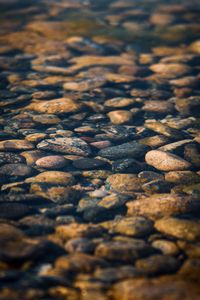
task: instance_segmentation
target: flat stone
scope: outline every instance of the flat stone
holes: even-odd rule
[[[1,152],[0,155],[0,165],[7,164],[14,164],[23,163],[25,162],[25,158],[22,156],[21,155],[10,152]]]
[[[190,241],[194,241],[199,239],[200,235],[200,224],[199,220],[184,219],[180,219],[173,217],[167,217],[156,221],[155,224],[155,228],[159,231],[167,235],[168,235],[172,236],[176,238]]]
[[[126,193],[137,192],[141,191],[141,181],[136,175],[130,174],[114,174],[110,176],[109,176],[106,181],[106,185],[108,189],[122,193]]]
[[[39,159],[35,162],[36,165],[42,168],[49,169],[61,169],[68,165],[69,164],[68,160],[67,160],[62,156],[54,155],[50,155],[52,156],[46,156]]]
[[[143,237],[150,234],[153,230],[153,222],[143,217],[139,217],[135,216],[137,217],[128,217],[119,219],[112,221],[113,223],[111,229],[114,233],[122,234],[124,235],[138,237]]]
[[[67,98],[59,98],[61,99],[57,99],[45,101],[36,101],[32,103],[25,107],[26,110],[37,111],[35,112],[50,114],[58,114],[58,115],[66,113],[72,113],[77,111],[81,108],[81,104],[76,102],[71,99]]]
[[[166,216],[181,214],[185,214],[189,213],[194,212],[199,209],[200,205],[198,198],[192,196],[188,196],[175,194],[154,194],[154,195],[129,202],[126,204],[128,208],[128,216],[134,216],[139,215],[146,216],[153,219],[157,219]]]
[[[120,108],[129,106],[135,103],[136,102],[135,99],[131,98],[127,98],[117,97],[115,98],[113,98],[108,100],[104,102],[104,106],[114,108]]]
[[[140,240],[133,239],[130,241],[112,241],[104,242],[98,245],[95,252],[96,255],[110,261],[117,261],[133,263],[138,258],[147,256],[152,252],[151,247],[147,245],[144,241]]]
[[[151,100],[147,100],[149,101],[145,101],[144,106],[142,108],[144,111],[149,112],[164,114],[166,114],[170,113],[174,111],[174,106],[171,102],[167,101]]]
[[[91,158],[81,158],[73,161],[73,166],[77,168],[77,169],[88,170],[97,169],[103,167],[107,165],[107,162],[103,160]]]
[[[31,167],[26,165],[27,164],[19,163],[15,163],[11,164],[6,164],[0,167],[0,174],[2,174],[8,176],[12,176],[23,177],[30,176],[33,170]]]
[[[74,184],[74,178],[71,174],[67,172],[57,171],[47,171],[39,174],[34,177],[33,177],[26,179],[26,182],[31,183],[37,183],[41,182],[45,183],[49,183],[57,185],[69,186],[73,184]]]
[[[100,87],[106,83],[106,81],[104,77],[102,76],[96,76],[89,78],[79,79],[75,81],[65,83],[63,86],[64,89],[67,90],[71,91],[84,92],[92,90],[96,88]]]
[[[190,72],[190,67],[185,64],[177,63],[168,63],[170,64],[163,63],[159,63],[150,66],[150,70],[151,70],[156,73],[166,76],[168,78],[175,78],[178,76],[182,76]]]
[[[37,146],[38,149],[47,150],[63,153],[68,154],[78,155],[83,156],[87,156],[91,154],[91,152],[90,148],[86,142],[79,138],[69,138],[63,137],[65,138],[61,138],[49,139],[45,140],[39,143]]]
[[[26,140],[21,140],[13,139],[15,140],[10,140],[0,141],[0,150],[3,151],[8,151],[23,150],[27,150],[34,149],[34,145],[30,142]]]
[[[136,264],[137,269],[141,270],[142,271],[148,275],[152,276],[153,275],[158,275],[171,273],[175,273],[178,269],[180,265],[180,264],[177,259],[171,256],[167,255],[154,255],[147,258],[144,258],[137,260],[135,266]]]
[[[198,285],[194,283],[186,281],[183,279],[171,277],[167,277],[150,279],[137,279],[137,278],[125,280],[116,284],[113,290],[114,300],[154,300],[179,299],[190,300],[192,296],[192,300],[198,300],[200,290]]]
[[[121,110],[118,110],[114,111],[108,113],[109,120],[110,118],[111,123],[119,125],[122,124],[126,124],[131,123],[133,117],[133,113],[131,111]]]
[[[137,142],[133,141],[131,142],[125,143],[120,145],[109,147],[106,148],[99,151],[98,154],[100,156],[113,160],[130,157],[131,158],[137,158],[141,157],[148,151],[148,147]]]
[[[146,154],[145,159],[147,163],[148,164],[159,170],[164,171],[173,171],[186,170],[191,168],[191,164],[185,160],[178,156],[170,153],[159,150],[154,150],[150,151]]]
[[[165,239],[156,239],[156,240],[152,242],[152,246],[157,249],[161,251],[164,255],[169,255],[176,256],[180,251],[179,247],[177,246],[175,242]]]

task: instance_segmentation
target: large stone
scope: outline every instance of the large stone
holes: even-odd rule
[[[74,184],[75,181],[73,176],[69,173],[68,172],[54,171],[48,171],[38,174],[37,176],[26,179],[26,182],[35,183],[43,182],[44,183],[51,183],[51,184],[67,186]]]
[[[26,140],[21,140],[13,139],[15,140],[10,140],[0,141],[0,150],[3,151],[7,151],[24,150],[29,150],[34,148],[34,145],[30,142]]]
[[[110,176],[109,176],[106,181],[106,185],[108,188],[108,189],[116,191],[122,193],[126,193],[137,192],[141,191],[141,181],[136,175],[132,174],[114,174]]]
[[[45,140],[39,143],[37,146],[38,149],[47,150],[63,153],[77,155],[83,156],[87,156],[92,153],[91,152],[90,148],[86,142],[79,138],[67,138],[63,137],[65,138],[61,138],[49,139]]]
[[[81,108],[81,104],[74,101],[74,100],[67,98],[59,98],[61,99],[57,99],[45,101],[36,101],[28,105],[25,109],[28,110],[35,111],[40,113],[53,114],[57,114],[72,113],[77,111]]]
[[[134,158],[138,158],[142,156],[147,152],[148,148],[148,147],[137,142],[133,141],[131,142],[125,143],[120,145],[109,147],[106,148],[99,151],[98,155],[112,160],[116,160],[117,159],[130,157]]]
[[[176,238],[190,241],[194,241],[199,239],[200,237],[200,220],[182,219],[171,217],[167,217],[156,221],[155,224],[155,228],[159,231],[167,235],[168,235],[172,236]]]
[[[139,215],[146,216],[153,219],[157,219],[161,217],[179,214],[185,214],[197,211],[200,207],[200,202],[197,197],[183,195],[173,194],[155,194],[148,197],[141,198],[133,201],[131,201],[126,204],[128,208],[128,215],[134,216]]]
[[[185,160],[178,156],[170,153],[159,150],[151,150],[146,154],[145,159],[147,163],[148,164],[159,170],[164,171],[173,171],[186,170],[190,168],[191,168],[191,164]]]

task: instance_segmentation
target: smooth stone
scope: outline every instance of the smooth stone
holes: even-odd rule
[[[87,156],[91,154],[91,151],[89,146],[86,142],[79,138],[71,138],[63,137],[65,138],[61,138],[49,139],[45,140],[39,143],[37,146],[38,149],[47,150],[63,153],[68,154],[78,155],[83,156]]]
[[[103,167],[107,165],[107,162],[103,160],[91,158],[81,158],[73,161],[73,166],[78,169],[87,170],[97,169]]]
[[[163,135],[168,138],[175,140],[177,140],[184,139],[185,137],[184,133],[174,128],[172,128],[163,123],[162,123],[159,121],[155,121],[147,120],[145,123],[145,127],[151,130]]]
[[[32,117],[33,121],[37,122],[35,123],[51,125],[57,124],[62,121],[61,120],[57,115],[49,114],[42,114],[38,115],[33,115]]]
[[[101,207],[105,208],[109,210],[110,209],[116,209],[120,207],[123,207],[125,204],[130,198],[130,197],[126,195],[116,194],[115,193],[104,197],[99,201],[97,205]]]
[[[25,151],[20,153],[21,156],[25,158],[27,165],[32,166],[34,165],[36,161],[42,157],[46,156],[45,155],[45,152],[43,152],[39,150],[32,150],[30,151]]]
[[[67,98],[59,98],[61,99],[57,99],[45,101],[36,101],[32,103],[25,107],[26,110],[37,111],[35,112],[50,114],[60,114],[77,112],[81,108],[81,104],[74,101],[74,100]]]
[[[152,253],[152,248],[142,240],[136,239],[131,239],[133,240],[125,241],[106,241],[101,243],[97,246],[95,251],[95,255],[110,261],[123,262],[127,263],[131,263],[138,259],[138,258],[147,256]]]
[[[69,163],[63,156],[53,155],[49,156],[46,156],[38,159],[35,163],[38,167],[44,168],[47,169],[61,169],[68,165]]]
[[[0,203],[0,218],[2,219],[17,220],[27,215],[35,212],[35,210],[28,206],[21,203],[16,203],[10,202],[12,203]]]
[[[92,253],[94,249],[95,246],[93,242],[87,238],[73,238],[75,239],[71,239],[67,242],[66,243],[64,247],[67,252],[72,253],[80,252],[81,253]]]
[[[23,177],[30,176],[33,171],[33,170],[30,166],[26,166],[28,165],[21,163],[17,163],[19,164],[13,163],[15,164],[6,164],[0,167],[0,174],[2,174],[8,176],[12,176]]]
[[[29,150],[34,148],[34,145],[30,142],[26,140],[20,140],[14,139],[12,140],[0,141],[0,150],[3,151],[7,151],[24,150]]]
[[[165,180],[172,183],[179,184],[187,184],[196,183],[200,182],[200,176],[194,172],[192,171],[171,171],[166,173],[165,174]]]
[[[91,77],[82,79],[79,79],[75,81],[70,82],[66,82],[63,86],[64,90],[74,91],[79,92],[83,92],[90,91],[94,89],[98,88],[105,84],[106,82],[105,78],[102,76],[95,76]]]
[[[143,183],[147,183],[150,182],[154,180],[164,180],[164,176],[161,174],[156,172],[150,171],[143,171],[139,173],[138,176],[141,180]]]
[[[189,195],[169,194],[165,194],[156,194],[129,202],[126,204],[128,208],[128,216],[134,216],[139,215],[146,216],[152,219],[157,219],[166,216],[181,214],[185,214],[195,212],[200,208],[200,202],[198,201],[198,197],[194,197]]]
[[[133,117],[133,113],[131,111],[121,110],[115,110],[117,111],[112,111],[108,113],[108,116],[111,122],[112,123],[117,125],[131,123]]]
[[[107,189],[115,191],[122,193],[126,193],[139,192],[141,191],[141,181],[136,175],[130,174],[114,174],[110,176],[109,176],[106,181],[106,185]]]
[[[164,255],[168,255],[175,256],[179,254],[180,250],[176,244],[176,243],[169,240],[163,239],[158,239],[152,242],[152,247],[153,247],[161,251]]]
[[[154,148],[156,147],[156,148],[164,145],[168,143],[169,141],[169,140],[166,136],[162,135],[154,135],[156,136],[147,137],[140,140],[140,143],[147,146]]]
[[[174,110],[174,106],[171,102],[167,101],[151,100],[149,100],[144,102],[144,107],[143,105],[142,110],[143,110],[147,112],[151,112],[155,113],[164,114],[172,113]]]
[[[137,260],[135,265],[137,269],[141,270],[142,271],[148,275],[153,276],[158,275],[171,273],[175,273],[178,269],[180,265],[180,264],[177,259],[172,256],[166,255],[155,255]]]
[[[71,187],[67,186],[68,187],[64,186],[55,185],[55,183],[51,184],[52,183],[41,182],[37,182],[39,183],[32,183],[30,189],[30,193],[32,193],[34,194],[50,200],[56,203],[62,204],[63,203],[70,203],[75,201],[77,197],[76,198],[76,194],[75,190],[71,189]]]
[[[23,163],[25,162],[25,158],[22,156],[18,154],[9,152],[1,152],[0,155],[0,165],[7,164],[14,164]]]
[[[176,238],[185,240],[190,241],[195,241],[199,239],[200,235],[200,221],[198,220],[185,219],[181,219],[173,217],[167,217],[156,221],[155,224],[155,228],[162,233]]]
[[[191,298],[194,300],[199,300],[199,295],[200,289],[198,285],[189,281],[186,281],[183,279],[170,276],[165,276],[160,278],[146,279],[137,279],[137,278],[125,280],[114,285],[113,290],[113,296],[114,300],[162,300],[173,299],[179,300],[177,299],[191,300]]]
[[[104,102],[104,106],[114,108],[120,108],[132,105],[133,104],[136,102],[135,99],[131,98],[127,98],[117,97],[115,98],[113,98],[108,100]]]
[[[41,182],[45,183],[49,183],[57,185],[69,186],[74,184],[75,180],[73,176],[71,174],[67,172],[57,171],[47,171],[39,174],[34,177],[28,178],[24,181],[28,183],[37,183]]]
[[[178,156],[170,153],[159,150],[152,150],[148,152],[145,157],[146,163],[150,165],[159,170],[164,171],[173,171],[186,170],[191,168],[191,164],[185,160]]]
[[[130,236],[139,237],[143,237],[150,234],[153,230],[153,222],[143,217],[135,216],[137,217],[128,217],[119,219],[112,221],[113,223],[111,228],[112,232],[119,234]]]
[[[191,68],[185,64],[177,63],[159,63],[150,66],[150,70],[162,76],[163,75],[167,77],[168,78],[176,78],[177,76],[181,76],[186,74],[190,72],[191,70]]]
[[[126,157],[133,158],[137,158],[141,157],[148,151],[148,147],[137,142],[133,141],[131,142],[125,143],[123,144],[110,147],[103,149],[98,152],[98,155],[109,159],[114,160],[122,158],[128,158]]]
[[[92,224],[84,224],[72,223],[68,225],[61,225],[56,227],[55,231],[57,236],[61,238],[62,240],[66,241],[69,239],[82,237],[87,238],[99,237],[100,236],[105,232],[105,229],[104,229],[100,226]]]

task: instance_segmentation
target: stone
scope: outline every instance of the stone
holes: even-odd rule
[[[141,181],[136,175],[130,174],[113,174],[108,177],[106,181],[106,185],[108,190],[116,191],[122,193],[130,193],[137,192],[141,191]]]
[[[31,166],[35,165],[35,162],[42,157],[45,156],[45,153],[39,150],[32,150],[30,151],[25,151],[20,153],[21,156],[25,158],[27,165]]]
[[[22,156],[18,154],[10,152],[0,152],[0,165],[7,164],[14,164],[23,163],[25,162],[25,158]]]
[[[137,269],[141,270],[142,271],[148,275],[153,276],[158,275],[171,273],[175,273],[178,269],[180,265],[180,264],[177,259],[172,256],[166,255],[152,255],[152,256],[145,258],[144,258],[137,260],[135,265]]]
[[[129,217],[117,219],[113,221],[110,222],[112,222],[111,227],[112,232],[119,234],[130,236],[139,237],[143,237],[150,234],[153,230],[153,222],[143,217],[139,217],[135,216],[137,217]]]
[[[113,98],[105,101],[104,104],[105,107],[115,108],[119,108],[126,107],[132,105],[136,102],[135,99],[131,98],[129,98],[115,97],[117,98]]]
[[[180,214],[185,214],[194,212],[199,209],[200,204],[198,198],[190,195],[169,194],[156,194],[129,202],[126,204],[128,208],[128,216],[134,216],[139,215],[146,216],[152,219],[158,219],[162,217]]]
[[[35,210],[28,206],[24,204],[20,203],[7,203],[3,202],[5,203],[0,203],[0,218],[3,219],[13,220],[17,220],[27,215],[35,212]]]
[[[157,113],[161,114],[165,114],[172,113],[174,110],[174,106],[171,102],[167,101],[151,100],[149,100],[144,102],[144,106],[142,108],[144,111],[149,112]]]
[[[96,256],[98,256],[107,260],[112,261],[129,263],[133,263],[137,258],[148,256],[152,251],[151,247],[146,244],[143,240],[131,239],[133,240],[125,241],[106,241],[102,243],[97,246],[95,252]]]
[[[73,161],[73,166],[78,169],[84,170],[88,170],[97,169],[101,168],[107,165],[107,162],[103,160],[91,158],[81,158]]]
[[[24,177],[30,176],[33,171],[33,169],[25,164],[21,163],[15,163],[11,164],[6,164],[0,167],[0,174],[2,174],[11,177],[9,176]]]
[[[100,87],[106,83],[106,81],[104,77],[102,76],[98,76],[94,77],[81,79],[75,80],[77,81],[68,82],[63,85],[63,88],[66,90],[80,92],[84,92],[92,90],[96,88]]]
[[[126,124],[131,123],[133,117],[133,113],[131,111],[121,110],[118,110],[114,111],[108,113],[109,120],[110,118],[111,123],[119,125],[122,124]]]
[[[163,135],[168,138],[175,140],[179,140],[185,138],[185,135],[180,131],[176,129],[170,127],[165,124],[164,124],[159,121],[155,121],[147,120],[145,123],[145,127],[158,133]]]
[[[51,125],[57,124],[62,121],[61,120],[57,115],[49,114],[41,114],[37,115],[33,115],[32,118],[34,122],[35,120],[35,122],[40,124]]]
[[[162,76],[164,76],[168,78],[175,78],[178,76],[182,76],[189,73],[191,71],[190,67],[185,64],[179,63],[167,63],[169,64],[163,63],[159,63],[150,66],[150,70]]]
[[[165,239],[156,239],[156,240],[152,242],[152,246],[157,249],[161,251],[164,255],[168,255],[175,256],[179,254],[180,250],[178,246],[177,246],[175,242]]]
[[[137,142],[133,141],[131,142],[125,143],[123,144],[110,147],[108,147],[99,151],[98,154],[100,156],[104,157],[108,159],[115,160],[117,159],[130,157],[131,158],[137,158],[141,157],[148,151],[148,147]]]
[[[152,150],[146,153],[145,159],[147,163],[148,164],[159,170],[164,171],[175,171],[186,170],[191,168],[191,164],[185,160],[178,156],[170,153],[159,150]]]
[[[62,114],[69,113],[77,112],[81,108],[81,104],[76,102],[71,99],[67,98],[60,98],[58,99],[51,100],[45,101],[38,101],[40,100],[31,103],[27,106],[24,108],[27,110],[33,111],[46,114],[54,114],[58,115]]]
[[[77,192],[70,187],[69,186],[55,185],[55,183],[39,182],[37,183],[32,183],[30,187],[30,193],[32,193],[34,194],[50,200],[56,203],[62,204],[63,203],[70,203],[75,201]]]
[[[47,150],[61,153],[77,155],[83,156],[87,156],[91,154],[91,152],[90,148],[86,142],[79,138],[67,138],[65,137],[63,138],[47,139],[39,143],[37,146],[38,149]]]
[[[114,300],[156,300],[179,299],[190,300],[192,296],[192,300],[198,300],[199,296],[199,292],[200,290],[198,286],[191,282],[186,281],[182,279],[170,276],[165,276],[160,278],[146,279],[137,278],[125,280],[121,282],[115,284],[113,288],[113,296]]]
[[[64,245],[66,251],[70,253],[80,252],[81,253],[92,253],[94,250],[95,246],[92,241],[91,241],[87,238],[73,238],[75,239],[70,239],[67,243],[66,241],[65,247]]]
[[[200,224],[199,220],[183,219],[172,217],[167,217],[156,221],[155,224],[155,228],[159,231],[167,235],[169,235],[176,238],[185,240],[190,241],[194,241],[199,239],[200,235]]]
[[[14,140],[10,140],[0,141],[0,150],[3,151],[10,151],[23,150],[27,150],[34,149],[34,145],[30,142],[26,140],[22,140],[12,139]]]
[[[70,163],[62,156],[56,155],[52,155],[50,156],[46,156],[38,159],[35,163],[37,166],[42,168],[55,170],[56,169],[61,169],[67,166]]]
[[[88,224],[84,224],[72,223],[73,224],[65,225],[61,225],[56,227],[56,233],[61,239],[65,241],[71,238],[76,238],[80,237],[89,238],[101,236],[105,231],[103,228],[97,225]]]
[[[57,185],[69,186],[74,184],[75,181],[73,176],[69,173],[68,172],[56,171],[46,171],[39,174],[34,177],[29,178],[25,180],[25,182],[30,183],[49,183]]]
[[[187,184],[196,183],[200,182],[200,176],[194,172],[192,171],[171,171],[166,173],[165,174],[165,180],[172,183],[179,184]]]

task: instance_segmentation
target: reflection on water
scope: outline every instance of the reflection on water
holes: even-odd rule
[[[0,232],[0,300],[94,300],[199,300],[200,206],[199,195],[200,139],[199,122],[200,94],[199,90],[200,76],[200,5],[198,0],[110,0],[0,0]]]

